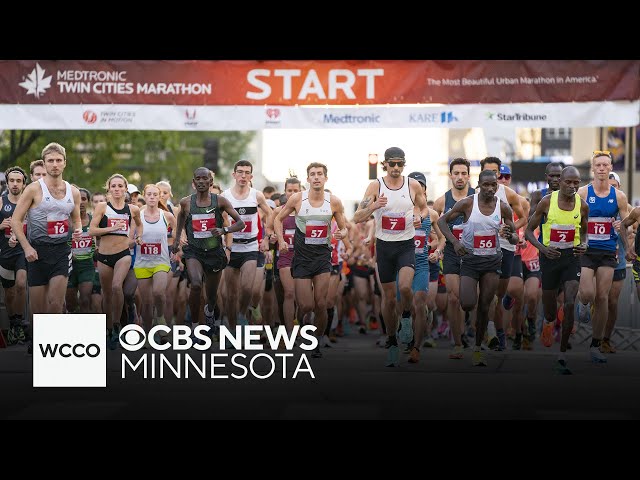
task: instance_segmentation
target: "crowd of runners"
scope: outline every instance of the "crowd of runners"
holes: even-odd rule
[[[405,173],[405,152],[396,146],[385,150],[382,177],[371,181],[352,219],[346,217],[343,202],[326,187],[330,177],[325,164],[314,162],[306,166],[306,179],[286,178],[282,194],[269,186],[261,192],[252,187],[253,165],[244,159],[234,164],[231,185],[223,192],[212,172],[203,166],[194,170],[191,195],[174,200],[168,180],[145,185],[141,192],[118,172],[105,179],[104,191],[94,192],[63,179],[67,158],[64,146],[50,142],[26,172],[17,165],[6,170],[6,191],[0,198],[0,275],[10,322],[8,343],[23,344],[32,354],[33,313],[105,313],[107,321],[106,342],[109,349],[118,349],[120,328],[134,322],[148,331],[155,325],[207,324],[215,337],[219,325],[264,325],[268,327],[314,324],[320,342],[311,357],[318,358],[342,336],[354,332],[377,336],[375,343],[386,350],[384,366],[397,366],[403,351],[409,363],[419,363],[422,348],[435,348],[438,336],[450,339],[452,360],[462,360],[469,348],[473,366],[487,366],[486,350],[546,348],[560,342],[555,368],[562,374],[571,374],[565,353],[570,348],[576,320],[593,325],[589,359],[602,364],[615,349],[611,339],[617,315],[617,302],[630,260],[640,297],[640,207],[631,208],[613,169],[610,151],[594,151],[591,161],[593,180],[588,185],[575,167],[550,162],[546,168],[547,187],[525,198],[510,188],[511,170],[496,157],[483,158],[477,187],[470,186],[470,161],[458,157],[448,164],[452,189],[431,202],[423,172]]]

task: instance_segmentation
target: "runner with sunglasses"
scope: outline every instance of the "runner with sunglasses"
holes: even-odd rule
[[[383,292],[382,303],[383,316],[389,337],[384,347],[388,349],[387,366],[392,367],[398,365],[399,353],[396,334],[398,327],[396,307],[396,276],[401,298],[402,316],[401,323],[400,340],[407,344],[414,338],[410,311],[413,301],[412,285],[415,271],[415,228],[421,226],[422,220],[420,213],[426,206],[426,199],[421,184],[416,180],[402,175],[405,164],[405,152],[396,146],[385,150],[383,166],[386,175],[371,182],[367,188],[365,195],[354,216],[354,222],[359,223],[366,222],[373,213],[375,218],[377,271]]]

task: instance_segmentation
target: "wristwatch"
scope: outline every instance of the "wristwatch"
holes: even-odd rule
[[[228,234],[229,232],[228,227],[224,226],[223,229],[224,234]]]

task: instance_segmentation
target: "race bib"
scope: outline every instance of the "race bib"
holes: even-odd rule
[[[54,238],[67,238],[69,231],[69,219],[67,215],[63,215],[49,214],[47,217],[47,233],[49,237]]]
[[[473,244],[474,247],[473,252],[476,255],[495,255],[497,252],[497,240],[496,235],[494,231],[478,231],[474,233]]]
[[[525,261],[526,268],[531,272],[536,272],[540,271],[540,266],[539,259],[531,259],[533,260],[529,260]]]
[[[72,246],[71,250],[74,257],[81,255],[86,255],[91,253],[93,240],[92,236],[87,233],[89,232],[83,232],[81,237],[78,239],[72,239]]]
[[[402,233],[405,229],[405,215],[402,213],[388,213],[382,216],[381,221],[382,232],[389,234],[397,234]]]
[[[561,249],[573,248],[574,244],[575,234],[575,225],[564,225],[554,224],[551,225],[549,246],[555,247]]]
[[[193,234],[194,238],[209,238],[213,236],[211,230],[217,228],[216,223],[215,214],[193,214],[192,217],[192,226]]]
[[[305,240],[305,244],[326,244],[328,236],[328,224],[320,221],[306,221]]]
[[[598,240],[603,241],[610,240],[611,236],[612,227],[612,223],[611,218],[599,217],[588,217],[588,228],[587,232],[589,241],[594,240]]]
[[[128,235],[129,231],[129,214],[108,214],[107,217],[107,223],[108,227],[112,227],[117,224],[118,221],[125,221],[124,225],[118,230],[110,233],[115,234]]]
[[[426,241],[426,232],[423,230],[416,230],[415,233],[414,239],[415,253],[418,254],[424,254],[424,250]]]
[[[462,237],[464,229],[464,227],[459,225],[457,225],[453,227],[452,232],[455,238],[456,237],[458,240],[458,241],[462,241]]]
[[[245,222],[245,227],[241,231],[233,233],[234,238],[243,239],[247,238],[251,238],[252,234],[252,228],[254,217],[257,217],[257,213],[256,215],[240,215],[240,218]],[[236,223],[232,221],[234,223]]]
[[[283,237],[288,246],[288,249],[291,250],[294,248],[294,241],[295,229],[285,229]]]
[[[161,254],[161,243],[144,243],[140,245],[141,256],[148,257],[159,257]]]
[[[4,234],[7,239],[11,237],[13,232],[12,231],[11,227],[9,227],[5,229],[5,233]],[[25,223],[23,223],[23,231],[26,236],[27,233],[27,224]]]

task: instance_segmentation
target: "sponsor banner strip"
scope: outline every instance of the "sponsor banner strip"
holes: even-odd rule
[[[223,106],[195,107],[147,105],[0,105],[0,129],[68,129],[141,130],[216,131],[260,130],[274,128],[470,128],[500,125],[518,127],[595,127],[604,126],[621,127],[634,126],[640,124],[640,101],[602,102],[433,106],[391,106],[331,107]]]
[[[168,105],[250,105],[259,106],[412,104],[485,104],[543,102],[577,102],[635,100],[640,99],[640,60],[550,60],[538,60],[368,61],[88,61],[20,60],[16,61],[0,61],[0,104],[145,104]]]

